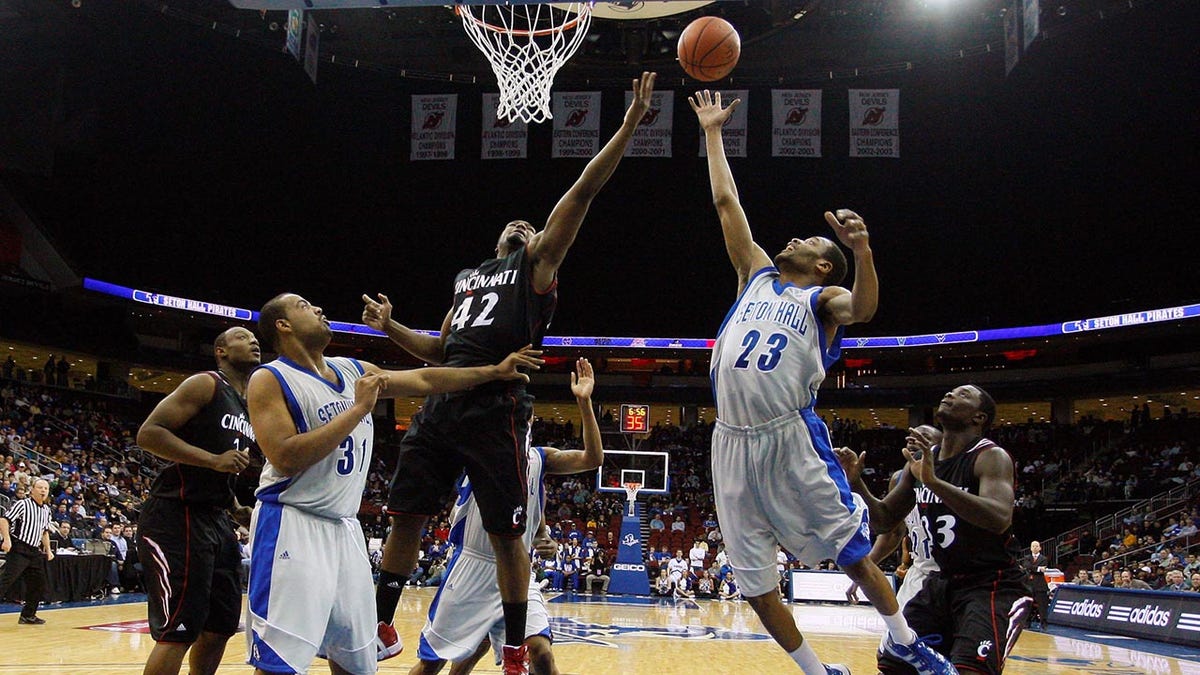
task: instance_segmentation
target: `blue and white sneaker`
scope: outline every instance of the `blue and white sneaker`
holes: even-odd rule
[[[958,675],[957,669],[939,653],[930,647],[923,639],[919,639],[911,645],[903,645],[895,643],[889,634],[884,644],[884,652],[912,666],[919,675]]]
[[[824,663],[827,675],[853,675],[847,666],[840,664],[825,664]]]

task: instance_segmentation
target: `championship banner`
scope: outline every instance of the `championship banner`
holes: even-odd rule
[[[849,94],[850,136],[850,157],[899,157],[899,89],[875,90],[850,89]]]
[[[319,25],[313,16],[308,16],[305,45],[304,50],[304,69],[314,84],[314,86],[317,82],[318,59],[319,53]]]
[[[412,95],[411,135],[411,160],[437,160],[454,159],[455,153],[457,94],[437,94],[433,95]]]
[[[821,157],[821,112],[822,90],[772,90],[773,119],[772,136],[772,157]]]
[[[291,9],[288,13],[287,30],[285,48],[298,62],[301,58],[302,42],[302,35],[304,23],[303,14],[305,13],[300,9]]]
[[[625,150],[624,157],[659,157],[668,158],[672,156],[674,91],[654,91],[650,105]],[[632,102],[634,95],[632,91],[625,91],[626,110]]]
[[[1026,51],[1037,36],[1040,29],[1040,11],[1039,0],[1023,0],[1022,21],[1023,50]]]
[[[601,92],[554,92],[552,96],[553,135],[552,158],[592,158],[598,151],[601,102]]]
[[[1005,45],[1005,75],[1009,76],[1019,61],[1020,55],[1020,28],[1021,24],[1020,11],[1022,5],[1021,0],[1011,0],[1004,17]]]
[[[498,93],[484,93],[482,103],[482,134],[481,159],[522,159],[527,157],[528,124],[520,119],[510,121],[497,116]]]
[[[741,102],[724,126],[722,135],[725,152],[727,157],[747,157],[747,140],[748,96],[749,90],[721,90],[722,105],[727,107],[733,100],[741,98]],[[700,130],[699,157],[707,157],[707,150],[703,130]]]

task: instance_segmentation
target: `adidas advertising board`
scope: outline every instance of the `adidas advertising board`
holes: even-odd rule
[[[1113,589],[1065,584],[1059,586],[1049,613],[1051,623],[1121,635],[1200,647],[1200,594]]]

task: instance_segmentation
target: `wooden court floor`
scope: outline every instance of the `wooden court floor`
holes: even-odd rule
[[[556,639],[555,654],[563,673],[594,675],[697,675],[713,673],[797,673],[798,669],[768,637],[747,604],[740,602],[691,601],[638,604],[615,598],[586,602],[557,600],[549,603]],[[18,626],[16,613],[0,613],[0,675],[43,675],[60,674],[131,675],[140,672],[153,641],[135,625],[145,619],[144,603],[56,609],[44,608],[40,615],[48,621],[44,626]],[[1135,674],[1200,675],[1200,663],[1137,651],[1135,640],[1122,647],[1028,631],[1021,638],[1004,672],[1013,675]],[[874,653],[883,625],[870,608],[797,604],[792,610],[800,626],[824,660],[846,662],[857,675],[874,675]],[[400,656],[381,664],[380,673],[405,673],[414,662],[416,640],[434,591],[430,589],[410,589],[404,594],[396,623],[407,648]],[[244,663],[245,643],[242,633],[231,639],[221,672],[251,672]],[[494,674],[500,671],[486,658],[474,672]],[[327,673],[325,665],[318,661],[310,672]]]

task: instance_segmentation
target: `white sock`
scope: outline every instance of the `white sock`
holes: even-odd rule
[[[788,653],[801,668],[805,675],[827,675],[827,671],[824,665],[809,645],[805,640],[798,649]]]
[[[902,613],[898,611],[895,615],[880,615],[887,626],[889,633],[897,644],[910,645],[915,642],[918,638],[917,634],[909,627]]]

